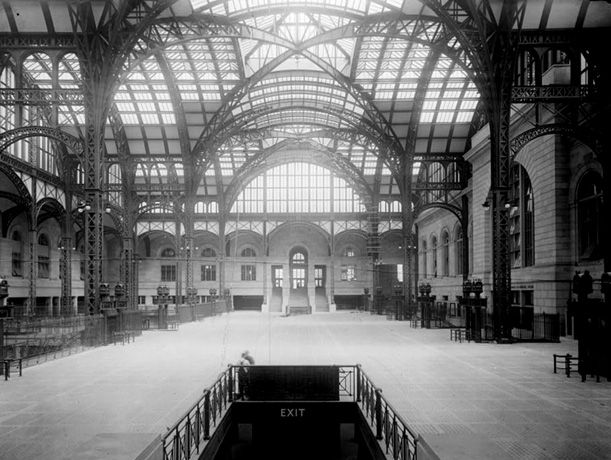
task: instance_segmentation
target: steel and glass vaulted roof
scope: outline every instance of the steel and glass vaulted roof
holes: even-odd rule
[[[459,3],[430,0],[150,0],[133,3],[145,6],[140,13],[127,14],[126,24],[136,25],[148,21],[136,39],[117,81],[106,136],[106,148],[109,162],[129,160],[139,192],[168,181],[180,186],[195,178],[197,196],[222,203],[225,190],[236,190],[247,175],[243,170],[287,161],[282,152],[317,147],[313,158],[328,155],[327,167],[354,171],[354,180],[381,197],[398,195],[401,157],[407,154],[461,157],[468,145],[471,125],[481,98],[474,81],[478,70],[459,40],[456,30],[446,25],[449,15],[457,23],[470,19]],[[611,5],[594,1],[536,0],[526,2],[524,29],[580,28],[610,26]],[[73,26],[64,0],[8,1],[0,12],[0,30],[14,35],[31,33],[72,34]],[[66,53],[59,61],[58,81],[52,81],[50,56],[34,51],[24,62],[24,76],[29,84],[41,87],[80,88],[80,64],[74,53]],[[82,106],[59,106],[58,124],[81,127],[84,122]],[[112,1],[91,0],[92,18],[99,18]],[[146,19],[147,8],[161,6],[158,16]],[[493,11],[499,13],[503,1],[490,0]],[[306,150],[300,160],[309,156]]]

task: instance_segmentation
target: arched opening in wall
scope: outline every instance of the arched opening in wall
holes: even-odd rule
[[[13,231],[11,236],[12,244],[12,254],[11,273],[13,277],[23,277],[23,247],[21,234],[17,231]]]
[[[49,254],[49,240],[46,234],[40,234],[38,238],[38,269],[37,273],[39,278],[49,279],[49,263],[50,259]]]
[[[431,244],[432,262],[431,271],[432,271],[431,275],[436,278],[438,274],[438,243],[437,238],[434,234],[431,238]]]
[[[602,178],[597,172],[591,171],[587,171],[580,181],[577,190],[576,196],[577,206],[578,258],[581,260],[595,260],[602,258],[601,249],[602,221],[603,202]]]
[[[449,276],[450,256],[449,258],[450,252],[450,238],[448,230],[444,230],[441,236],[442,246],[441,250],[442,262],[441,272],[442,276]]]
[[[454,242],[455,264],[455,273],[458,275],[463,274],[463,262],[464,264],[463,251],[464,245],[463,238],[463,231],[461,225],[457,223],[454,233]]]
[[[291,290],[305,288],[307,285],[307,258],[305,250],[302,248],[291,250],[290,261],[290,276]]]
[[[298,246],[291,249],[289,253],[289,275],[290,289],[288,303],[288,312],[304,311],[310,308],[310,303],[307,286],[308,284],[308,254],[306,249]]]
[[[509,210],[511,268],[517,268],[527,267],[534,265],[534,202],[532,185],[529,177],[524,167],[519,164],[513,163],[511,171],[511,191],[510,200],[505,205]]]
[[[422,272],[422,278],[427,278],[428,274],[428,270],[427,255],[428,257],[427,248],[427,242],[426,240],[422,240],[421,247],[421,253],[422,269],[421,274]]]

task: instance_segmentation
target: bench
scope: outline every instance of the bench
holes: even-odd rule
[[[5,377],[5,381],[10,378],[11,370],[11,366],[16,371],[18,371],[20,378],[22,375],[22,360],[20,357],[15,359],[4,359],[2,363],[2,371]]]
[[[116,331],[112,333],[113,341],[113,345],[117,345],[115,344],[120,340],[123,346],[126,343],[130,343],[130,341],[135,341],[135,336],[136,336],[135,332],[126,330],[127,331]]]
[[[167,323],[167,329],[170,330],[178,330],[179,328],[179,322],[176,320],[168,320]]]
[[[453,341],[457,341],[462,343],[464,341],[469,341],[469,336],[468,338],[467,330],[464,328],[450,328],[450,339]]]
[[[561,355],[559,354],[553,354],[553,361],[554,373],[557,373],[557,370],[564,370],[567,377],[570,377],[571,371],[575,369],[576,365],[578,365],[579,359],[577,356],[573,356],[570,354]]]

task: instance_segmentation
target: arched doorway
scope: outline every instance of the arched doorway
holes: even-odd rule
[[[307,285],[307,256],[305,250],[302,248],[297,248],[292,251],[290,258],[290,269],[291,289],[296,289],[305,288]]]
[[[290,296],[289,294],[288,310],[289,314],[300,313],[311,313],[311,309],[308,294],[308,254],[305,248],[301,247],[295,247],[289,252],[289,258]]]

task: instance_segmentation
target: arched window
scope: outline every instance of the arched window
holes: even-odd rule
[[[49,240],[46,234],[40,234],[38,238],[38,245],[45,248],[38,248],[38,278],[49,278],[49,260],[50,262],[49,253]]]
[[[442,263],[441,272],[442,276],[449,276],[449,252],[450,238],[448,230],[444,230],[441,236],[442,244],[441,252],[442,256]]]
[[[421,249],[422,269],[422,274],[423,278],[427,278],[427,270],[428,266],[427,261],[428,254],[427,253],[427,244],[426,240],[422,240]]]
[[[254,249],[249,247],[246,248],[241,251],[241,257],[256,257],[256,253]]]
[[[454,246],[455,254],[455,274],[463,274],[463,236],[462,227],[458,224],[455,230]]]
[[[509,209],[510,233],[510,242],[511,264],[512,268],[519,268],[534,265],[534,205],[532,185],[525,169],[517,163],[512,166],[511,173],[511,198],[507,205]]]
[[[578,235],[578,244],[579,258],[589,260],[601,258],[600,246],[602,231],[602,203],[603,197],[601,176],[595,172],[591,171],[583,176],[579,183],[577,191],[577,213]]]
[[[344,248],[342,256],[347,257],[354,257],[355,255],[355,251],[353,247],[352,246],[348,246]]]
[[[175,257],[175,252],[174,248],[164,248],[161,253],[161,257],[169,258],[174,257]]]
[[[22,238],[20,232],[14,231],[11,238],[17,244],[13,244],[12,251],[12,276],[19,277],[23,277],[23,270],[22,259],[23,261],[22,252]]]
[[[213,248],[209,247],[207,247],[203,249],[201,255],[203,257],[216,257],[216,252]]]
[[[437,252],[438,246],[437,237],[433,235],[431,238],[431,242],[432,262],[432,275],[433,277],[437,277],[438,271],[438,256]]]

